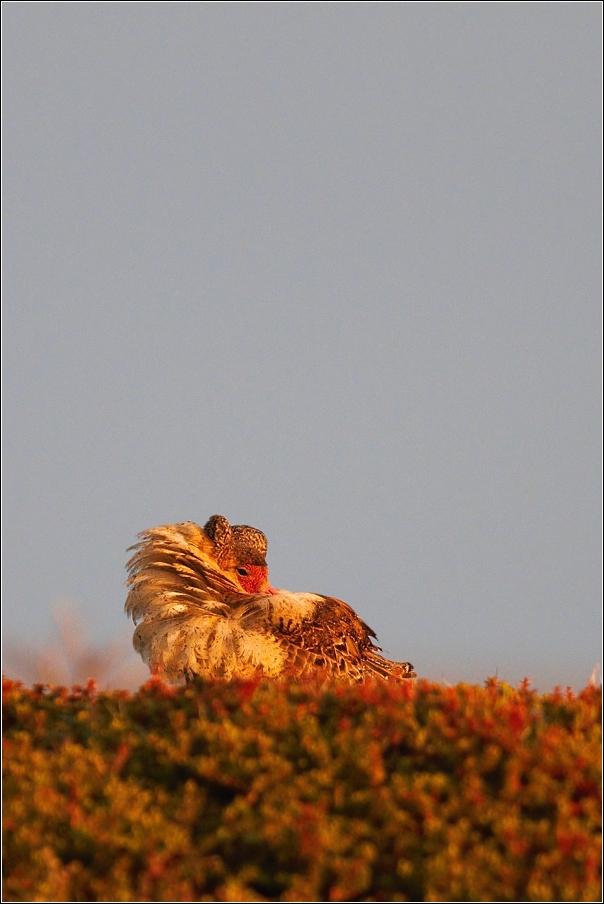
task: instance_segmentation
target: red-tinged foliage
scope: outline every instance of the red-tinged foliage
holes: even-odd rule
[[[174,689],[153,678],[137,692],[98,693],[93,684],[71,689],[4,682],[4,901],[591,901],[600,899],[600,799],[601,689],[538,695],[525,682],[516,690],[491,678],[485,688],[461,684],[449,688],[423,681],[323,688],[273,683],[209,684]]]

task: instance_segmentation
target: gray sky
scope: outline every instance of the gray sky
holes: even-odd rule
[[[59,598],[77,604],[99,643],[129,629],[123,612],[126,547],[148,526],[220,515],[265,530],[274,585],[344,598],[373,627],[389,655],[413,662],[420,676],[478,682],[495,673],[513,683],[528,675],[538,687],[585,685],[600,656],[600,3],[25,3],[7,2],[4,9],[4,625],[9,639],[42,642],[52,632],[52,607]]]

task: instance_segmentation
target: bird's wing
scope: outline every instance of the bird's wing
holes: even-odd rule
[[[260,595],[237,599],[227,595],[241,624],[251,631],[265,631],[275,638],[285,652],[281,677],[292,679],[303,678],[342,678],[355,682],[374,677],[395,681],[415,676],[412,664],[392,662],[381,655],[381,650],[374,641],[375,633],[354,611],[349,605],[339,599],[317,595],[279,591],[275,596]]]
[[[214,557],[212,543],[201,528],[190,522],[162,526],[139,533],[140,541],[131,548],[133,554],[127,563],[128,577],[126,584],[130,589],[125,605],[125,611],[137,623],[142,619],[171,617],[171,615],[207,609],[214,611],[221,608],[223,594],[237,589],[229,577],[222,572]]]

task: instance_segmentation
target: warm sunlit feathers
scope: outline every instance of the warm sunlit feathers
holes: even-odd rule
[[[213,515],[204,526],[204,533],[213,543],[216,561],[222,568],[226,568],[247,565],[256,565],[266,567],[267,540],[263,532],[248,525],[231,525],[225,517],[220,515]]]
[[[240,588],[243,592],[250,593],[264,592],[268,586],[268,568],[266,563],[267,541],[263,532],[248,525],[231,525],[225,517],[220,515],[213,515],[204,526],[204,532],[214,545],[216,563]]]
[[[266,567],[267,542],[266,537],[262,531],[247,525],[235,525],[232,529],[233,534],[232,545],[233,554],[238,561],[245,562]]]
[[[398,682],[415,676],[412,664],[388,661],[373,640],[375,634],[346,603],[331,597],[277,590],[269,585],[266,559],[267,539],[261,531],[247,525],[231,526],[224,516],[214,515],[203,528],[190,522],[162,526],[143,531],[128,563],[128,596],[125,610],[137,625],[132,643],[152,672],[172,682],[187,681],[198,675],[220,680],[250,680],[259,678],[356,682],[375,677]]]

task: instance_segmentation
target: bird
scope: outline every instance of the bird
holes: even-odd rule
[[[394,662],[384,657],[375,633],[345,601],[312,593],[295,593],[273,587],[268,581],[267,542],[264,532],[248,525],[231,525],[223,515],[212,515],[203,528],[191,521],[155,527],[138,533],[138,542],[129,549],[126,613],[135,623],[133,645],[154,676],[173,684],[189,684],[198,677],[226,681],[272,679],[280,681],[298,681],[362,683],[370,679],[398,682],[417,677],[411,662]]]

